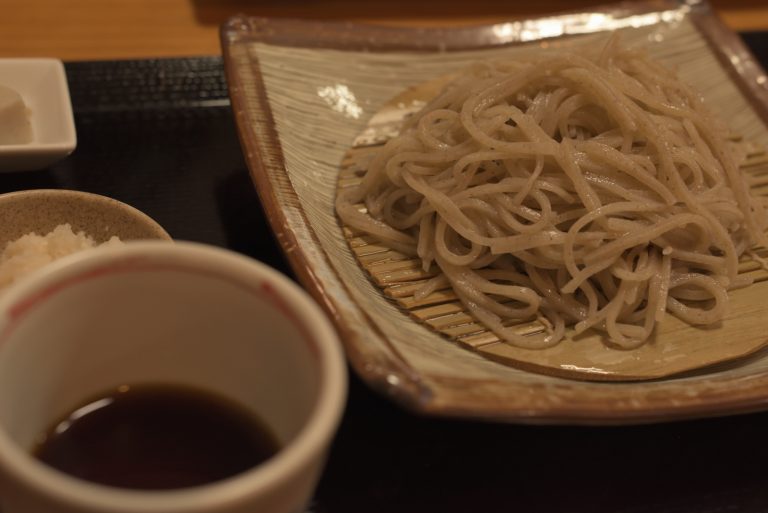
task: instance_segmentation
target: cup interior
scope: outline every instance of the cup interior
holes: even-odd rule
[[[130,247],[100,251],[100,257],[77,256],[52,265],[59,267],[3,301],[6,319],[0,338],[0,426],[18,447],[29,450],[41,433],[88,398],[123,385],[150,384],[174,384],[190,386],[220,394],[255,412],[284,445],[289,444],[307,423],[317,403],[321,382],[320,352],[302,302],[296,300],[297,292],[260,266],[241,258],[225,259],[211,268],[209,252],[186,252],[183,247],[160,243],[161,252],[132,252]]]

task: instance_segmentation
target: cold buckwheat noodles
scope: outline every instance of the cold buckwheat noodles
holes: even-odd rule
[[[467,310],[498,337],[522,348],[543,348],[558,344],[571,324],[577,334],[590,328],[603,332],[609,344],[632,349],[647,341],[666,311],[695,326],[715,323],[726,314],[729,289],[748,284],[738,274],[739,257],[753,245],[765,243],[766,213],[761,199],[751,196],[723,124],[708,111],[698,93],[680,81],[675,74],[641,52],[624,48],[612,40],[596,57],[556,52],[527,60],[479,63],[455,80],[403,126],[400,135],[388,141],[372,159],[359,186],[340,191],[336,203],[337,214],[346,225],[371,234],[391,248],[420,259],[425,270],[436,266],[440,272],[417,292],[420,297],[450,285]],[[535,336],[519,335],[514,324],[538,319],[547,329]]]

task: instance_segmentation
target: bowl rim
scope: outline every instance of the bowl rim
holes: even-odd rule
[[[169,241],[173,240],[170,234],[156,220],[137,208],[127,203],[105,195],[89,192],[70,189],[47,189],[31,189],[9,192],[0,194],[0,209],[7,203],[18,201],[30,201],[41,200],[46,197],[53,196],[64,199],[65,198],[80,202],[87,202],[97,205],[102,208],[109,209],[121,210],[129,215],[137,222],[151,229],[157,239]]]

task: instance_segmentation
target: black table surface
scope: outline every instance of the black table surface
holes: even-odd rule
[[[350,392],[346,412],[330,453],[329,461],[309,510],[316,513],[469,512],[590,512],[719,513],[768,511],[768,413],[652,425],[621,427],[520,426],[423,417],[407,412],[371,390],[350,372]],[[71,156],[50,168],[33,172],[0,174],[0,192],[37,188],[68,188],[104,194],[132,204],[159,221],[175,239],[199,241],[244,253],[291,274],[274,240],[245,166],[232,118],[220,58],[193,58],[128,61],[66,63],[78,134],[78,147]],[[768,68],[768,32],[742,34],[754,53]]]

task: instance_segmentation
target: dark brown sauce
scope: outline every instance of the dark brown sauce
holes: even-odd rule
[[[83,404],[51,427],[44,440],[35,447],[33,453],[38,459],[59,470],[82,479],[110,486],[135,489],[170,489],[190,487],[213,482],[233,476],[264,462],[280,449],[275,438],[260,420],[242,407],[216,395],[189,388],[163,385],[143,385],[120,388]]]

